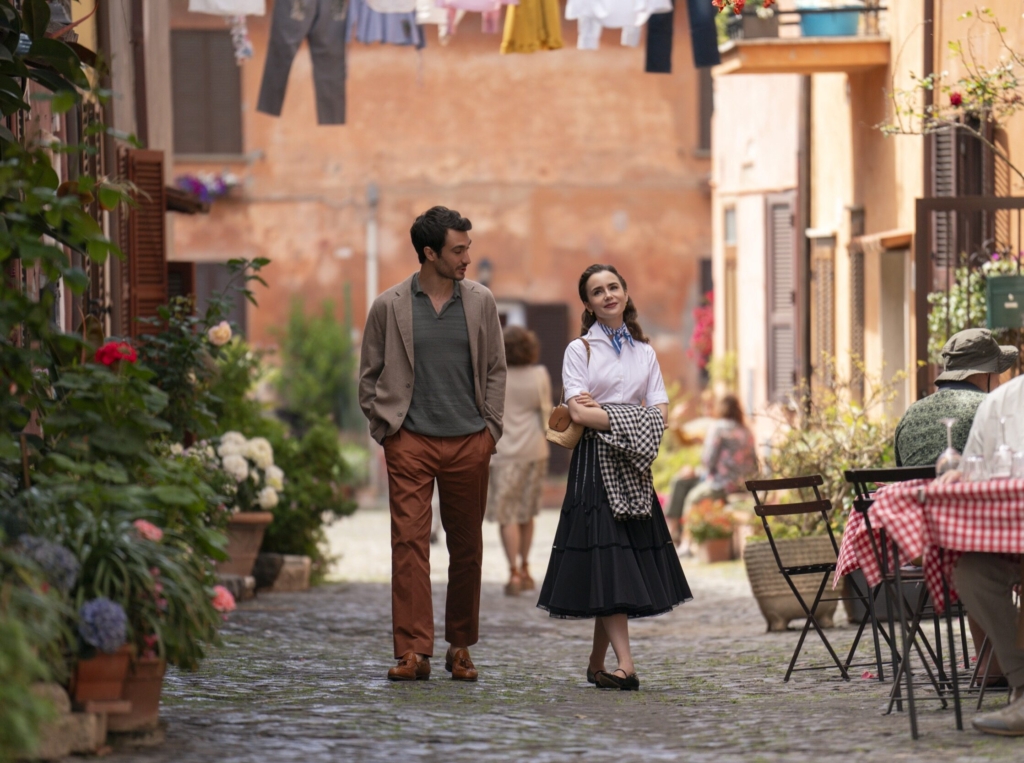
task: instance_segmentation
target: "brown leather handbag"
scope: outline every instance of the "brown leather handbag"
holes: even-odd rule
[[[571,450],[575,448],[582,437],[585,427],[582,425],[572,421],[568,407],[565,403],[565,390],[563,385],[559,403],[550,414],[546,431],[546,439],[552,443]],[[581,339],[586,346],[588,366],[590,361],[591,351],[590,346],[586,339]]]

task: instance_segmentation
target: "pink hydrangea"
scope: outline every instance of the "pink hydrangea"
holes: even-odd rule
[[[212,602],[214,609],[223,613],[234,611],[236,608],[236,603],[234,597],[228,589],[221,585],[215,585],[213,589],[214,591]]]
[[[155,542],[161,541],[163,536],[163,532],[160,528],[149,522],[142,519],[137,519],[132,523],[142,538]]]

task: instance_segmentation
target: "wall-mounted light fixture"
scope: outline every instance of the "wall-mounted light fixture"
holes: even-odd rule
[[[493,266],[490,260],[485,257],[480,260],[477,265],[477,280],[484,286],[489,288],[493,277]]]

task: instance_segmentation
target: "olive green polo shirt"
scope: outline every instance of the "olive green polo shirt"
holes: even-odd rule
[[[985,392],[966,382],[938,382],[938,391],[912,404],[899,422],[894,435],[896,466],[916,466],[933,465],[947,446],[947,434],[945,425],[940,422],[944,418],[951,418],[956,420],[952,427],[953,447],[963,453],[977,409],[986,396]]]
[[[414,382],[412,399],[403,426],[411,432],[432,437],[457,437],[478,433],[487,426],[476,405],[472,361],[467,323],[459,283],[455,281],[452,297],[436,313],[429,296],[419,286],[418,273],[412,278]]]

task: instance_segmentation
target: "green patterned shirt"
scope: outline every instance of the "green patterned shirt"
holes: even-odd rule
[[[952,428],[953,447],[963,453],[977,409],[986,396],[985,392],[966,382],[941,382],[937,392],[912,404],[901,419],[895,431],[895,454],[897,466],[916,466],[933,465],[947,446],[946,427],[939,421],[944,418],[957,419]]]

